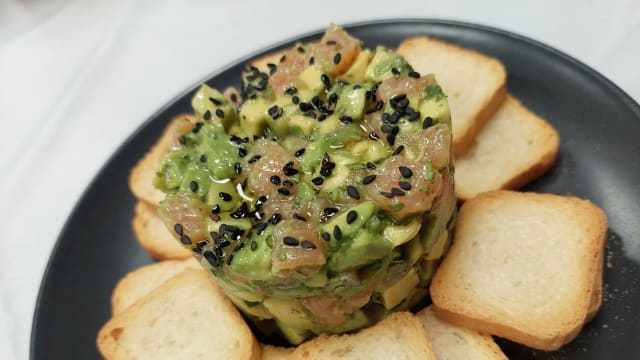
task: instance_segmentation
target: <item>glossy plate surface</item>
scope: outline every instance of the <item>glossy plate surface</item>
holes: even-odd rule
[[[523,37],[495,29],[457,22],[430,20],[392,20],[357,24],[346,27],[349,32],[364,41],[368,48],[379,44],[394,47],[408,37],[425,34],[471,48],[501,59],[508,71],[508,90],[530,108],[550,121],[559,131],[561,138],[559,158],[553,169],[525,190],[573,195],[590,199],[603,208],[610,218],[605,257],[603,306],[596,318],[587,325],[576,340],[554,353],[539,352],[502,340],[497,341],[511,359],[541,358],[601,359],[606,358],[632,358],[640,353],[640,106],[604,77],[575,60],[551,48]],[[110,293],[118,280],[128,271],[153,261],[135,241],[131,226],[135,199],[128,190],[127,180],[130,169],[156,140],[169,120],[177,114],[190,111],[190,98],[195,89],[195,85],[156,113],[121,146],[97,175],[80,200],[60,235],[42,282],[32,329],[31,359],[100,359],[94,340],[98,330],[110,317]],[[230,85],[239,86],[241,68],[251,58],[289,45],[297,40],[305,41],[319,37],[320,31],[264,50],[239,61],[205,79],[208,84],[222,89]]]

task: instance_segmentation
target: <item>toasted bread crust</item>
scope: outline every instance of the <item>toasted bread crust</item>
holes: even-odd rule
[[[433,73],[448,96],[452,115],[454,151],[455,155],[461,155],[470,147],[475,136],[495,112],[506,97],[506,71],[501,62],[496,59],[472,50],[464,48],[425,36],[420,36],[407,39],[401,43],[397,50],[399,54],[404,56],[415,69],[422,73]],[[485,76],[482,83],[484,90],[476,98],[472,96],[474,89],[471,82],[459,83],[456,78],[460,71],[465,71],[478,76]],[[474,98],[473,104],[464,103],[460,100],[461,96],[467,100]]]
[[[590,305],[607,225],[605,214],[591,202],[573,197],[547,194],[521,193],[509,191],[492,191],[478,196],[463,205],[458,217],[454,241],[449,253],[437,271],[431,283],[430,291],[438,316],[457,325],[506,338],[541,350],[555,350],[575,337],[582,327]],[[557,297],[547,296],[544,305],[533,299],[522,300],[532,302],[515,306],[512,299],[506,301],[495,293],[505,294],[523,281],[527,284],[545,284],[549,281],[559,280],[558,273],[576,277],[570,280],[560,279],[566,288],[548,288],[543,285],[529,289],[543,295],[555,290]],[[545,263],[547,257],[528,253],[532,246],[544,247],[549,243],[553,248],[544,248],[548,257],[556,259],[561,258],[566,265]],[[527,261],[537,269],[532,273],[523,273],[532,267],[514,266],[513,261],[523,264],[522,251],[527,252]],[[544,241],[536,235],[521,235],[532,228],[538,229],[543,233],[552,232]],[[489,282],[485,275],[503,273],[500,281]],[[567,226],[559,230],[551,227],[559,224],[545,225],[547,221],[560,221]],[[505,242],[505,236],[514,236],[513,240],[528,237],[514,245]],[[495,254],[483,260],[479,254]],[[502,261],[510,261],[512,265],[502,265]],[[504,233],[514,235],[494,235],[512,229]],[[519,297],[527,296],[520,290]],[[547,212],[541,219],[535,217]],[[548,252],[554,250],[559,253],[553,254]],[[494,234],[490,239],[486,233]],[[478,252],[484,246],[484,252]]]
[[[132,223],[133,231],[141,246],[156,260],[181,259],[186,259],[191,257],[191,252],[179,244],[158,216],[156,207],[149,204],[143,201],[138,201],[135,206],[134,210],[135,214]]]
[[[195,259],[191,258],[185,260],[168,260],[150,264],[131,271],[118,281],[112,293],[111,302],[112,316],[116,316],[123,312],[154,289],[179,273],[189,268],[194,269],[204,270]]]
[[[183,114],[175,117],[169,123],[161,136],[152,147],[136,164],[131,171],[129,178],[129,187],[135,197],[152,205],[157,206],[160,201],[164,199],[165,196],[163,192],[153,186],[153,181],[156,171],[169,147],[169,143],[175,135],[174,131],[178,128],[186,121],[191,123],[195,123],[195,117],[191,114]]]
[[[559,146],[559,134],[552,125],[529,110],[509,94],[499,109],[480,132],[467,152],[456,158],[456,194],[459,199],[464,201],[473,197],[482,192],[494,190],[515,190],[530,182],[550,169],[553,165],[557,157]],[[521,142],[514,147],[512,142],[506,141],[495,144],[495,134],[503,134]],[[500,168],[488,168],[493,172],[490,180],[486,179],[486,166],[489,162],[494,165],[502,163]],[[510,156],[512,152],[518,153],[517,157]]]

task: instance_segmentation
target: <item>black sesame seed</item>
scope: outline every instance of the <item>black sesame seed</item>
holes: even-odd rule
[[[256,227],[256,231],[258,235],[262,235],[264,232],[264,231],[268,225],[265,223],[260,222]]]
[[[332,104],[336,104],[338,99],[338,95],[336,93],[332,93],[329,97],[328,101],[330,105]]]
[[[186,143],[186,137],[184,136],[180,136],[178,139],[179,143],[183,145],[187,144]]]
[[[320,170],[320,174],[325,177],[327,177],[331,175],[331,173],[332,169],[325,168]]]
[[[255,251],[257,248],[257,242],[254,240],[252,240],[250,244],[250,249],[251,251]]]
[[[368,175],[363,178],[362,183],[365,185],[367,185],[371,183],[376,179],[376,175]]]
[[[198,190],[199,186],[197,182],[195,181],[191,181],[189,186],[191,191],[194,192],[196,192]]]
[[[290,194],[290,192],[287,188],[283,187],[282,187],[277,189],[278,193],[283,194],[281,195],[289,196]]]
[[[297,105],[299,102],[299,97],[294,95],[291,100],[292,100],[292,103]]]
[[[298,105],[299,109],[303,112],[307,112],[308,111],[313,110],[313,106],[309,103],[301,102]]]
[[[291,162],[286,163],[283,168],[283,171],[286,176],[291,176],[296,175],[299,171],[292,166],[294,165],[293,161],[289,161]]]
[[[298,149],[294,154],[295,157],[299,157],[303,155],[304,154],[306,149],[304,148],[300,148],[302,149]]]
[[[390,192],[381,191],[380,194],[381,195],[385,197],[390,198],[394,197],[394,194]]]
[[[315,63],[315,57],[312,56],[309,60],[309,64],[312,65]]]
[[[307,221],[307,219],[301,215],[296,213],[294,213],[293,216],[294,219],[305,222]]]
[[[191,244],[192,242],[189,236],[185,235],[181,235],[180,238],[181,243],[187,245]]]
[[[433,124],[433,119],[430,117],[425,117],[423,121],[423,126],[422,124],[423,129],[427,129],[429,127]]]
[[[283,55],[280,59],[280,63],[282,63],[286,61],[286,55]]]
[[[210,120],[211,118],[211,112],[208,110],[207,109],[203,115],[203,118],[206,120]]]
[[[320,122],[324,121],[327,117],[327,115],[326,114],[322,114],[318,116],[317,119]]]
[[[183,230],[184,230],[182,225],[178,223],[177,222],[174,226],[174,231],[179,235],[183,235]]]
[[[407,108],[405,111],[408,116],[408,121],[412,122],[418,119],[420,115],[420,113],[416,111],[411,108]]]
[[[212,207],[211,213],[220,213],[220,206],[217,204]]]
[[[408,74],[409,77],[416,78],[420,78],[421,74],[415,71],[410,71]]]
[[[257,162],[259,159],[260,161],[261,155],[258,154],[253,156],[248,160],[249,165],[250,164]]]
[[[338,53],[336,53],[333,59],[333,63],[335,64],[339,64],[341,60],[341,55],[338,51]]]
[[[341,240],[342,238],[342,232],[338,225],[336,225],[333,230],[333,235],[336,240]]]
[[[344,124],[349,124],[353,122],[353,121],[352,117],[345,115],[343,115],[339,117],[339,120]]]
[[[200,161],[200,162],[205,163],[207,162],[207,157],[204,153],[202,156],[201,154]]]
[[[269,221],[272,225],[276,225],[277,224],[281,221],[282,217],[279,213],[275,213],[270,217]]]
[[[217,267],[220,265],[219,258],[211,251],[205,251],[203,254],[203,255],[207,261],[208,261],[211,266]]]
[[[222,102],[219,100],[212,97],[209,97],[209,101],[213,103],[213,104],[218,106],[222,105]]]
[[[298,240],[293,237],[289,236],[285,236],[283,239],[283,243],[286,245],[291,246],[297,246],[300,244]]]
[[[386,112],[381,115],[381,120],[386,123],[390,122],[389,121],[390,116],[388,112],[387,114]]]
[[[328,87],[330,86],[330,81],[329,77],[325,74],[322,74],[320,78],[320,79],[325,86]]]
[[[351,185],[347,185],[346,190],[348,195],[353,198],[358,200],[359,198],[360,200],[360,196],[357,189],[353,186]]]
[[[368,133],[370,134],[368,135],[370,139],[375,140],[379,140],[380,138],[377,133],[374,132],[370,132],[372,133]]]
[[[312,250],[316,249],[316,245],[312,242],[308,240],[302,240],[302,241],[300,244],[301,247],[306,250]]]
[[[322,177],[319,176],[314,178],[310,180],[314,185],[318,186],[322,185],[323,181],[324,181]]]
[[[221,219],[220,215],[216,213],[212,213],[211,215],[210,213],[210,219],[215,222],[217,222],[221,220]]]
[[[275,73],[277,69],[277,65],[276,65],[272,63],[268,63],[267,66],[269,67],[270,71],[270,73],[271,75]]]
[[[392,154],[392,156],[395,156],[400,154],[404,149],[404,145],[401,145],[397,147]]]
[[[376,169],[376,165],[375,164],[371,162],[367,162],[366,165],[367,169],[372,170]]]
[[[351,224],[357,219],[358,215],[356,211],[354,210],[352,210],[347,213],[347,215],[346,220],[347,224]]]
[[[278,119],[282,116],[283,112],[283,108],[278,107],[277,105],[274,105],[268,109],[268,113],[270,117],[271,116],[273,120],[277,120]]]
[[[333,40],[328,40],[327,42],[326,40],[326,45],[332,46],[337,44],[337,42]]]
[[[279,185],[281,184],[281,180],[279,176],[275,175],[274,175],[270,177],[270,182],[275,185]]]
[[[389,116],[388,121],[389,123],[394,124],[398,122],[400,118],[400,113],[396,111],[395,111]]]
[[[242,171],[242,167],[240,163],[235,163],[234,166],[234,170],[237,175],[240,175]]]
[[[398,75],[400,74],[400,70],[398,68],[394,67],[392,67],[391,71],[394,75]]]
[[[391,134],[395,136],[396,135],[398,134],[400,129],[399,126],[393,126],[391,132]]]
[[[218,194],[221,200],[228,202],[232,200],[232,196],[229,194],[225,192],[219,192],[219,194]]]
[[[404,196],[405,194],[405,192],[398,188],[394,187],[391,189],[391,193],[396,196]]]
[[[215,113],[217,117],[222,118],[226,117],[225,116],[224,111],[223,111],[220,109],[216,109]]]
[[[317,96],[317,95],[313,97],[310,102],[314,108],[316,108],[320,107],[321,103],[319,96]]]
[[[238,98],[236,94],[234,93],[233,92],[230,96],[231,101],[235,103],[236,102],[238,101]]]
[[[204,247],[205,246],[209,243],[209,241],[205,239],[206,240],[202,240],[196,243],[196,246],[200,248]]]
[[[297,88],[295,87],[291,87],[287,89],[286,89],[284,93],[286,95],[291,96],[297,93]]]
[[[402,181],[400,182],[399,183],[399,187],[404,190],[407,191],[411,190],[411,184],[407,182]]]
[[[413,174],[412,170],[409,168],[405,166],[399,166],[399,170],[403,177],[408,178],[410,178]]]
[[[339,209],[332,207],[328,207],[323,209],[323,214],[326,216],[331,216],[340,211],[339,210]]]
[[[228,264],[226,265],[231,265],[233,258],[233,256],[235,255],[231,254],[229,255],[228,255],[226,263]]]
[[[238,155],[241,157],[243,157],[247,155],[247,150],[244,148],[238,148]]]
[[[396,141],[395,135],[391,134],[389,134],[386,139],[389,144],[393,146],[395,143],[395,139]]]
[[[201,122],[197,122],[194,127],[193,132],[195,134],[197,134],[201,129],[203,125],[203,123]]]
[[[385,124],[381,126],[381,131],[387,134],[391,133],[393,129],[393,127],[392,126],[388,124]]]
[[[321,232],[321,236],[325,241],[329,241],[330,239],[330,234],[327,232],[323,232],[322,234]]]
[[[284,180],[282,183],[283,186],[287,187],[291,187],[293,186],[293,182],[289,180]]]

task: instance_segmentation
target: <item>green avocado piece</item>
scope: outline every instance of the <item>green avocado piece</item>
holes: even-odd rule
[[[359,120],[363,114],[366,101],[366,89],[360,86],[350,85],[344,87],[340,93],[336,107],[336,111],[339,116],[347,116],[354,120]]]
[[[262,136],[266,122],[267,110],[270,104],[263,98],[256,98],[254,99],[250,99],[243,103],[239,113],[239,120],[241,129],[251,138],[254,136]]]
[[[361,228],[362,228],[373,214],[377,206],[371,201],[365,201],[345,210],[340,214],[334,217],[326,223],[321,225],[321,232],[326,232],[333,235],[335,227],[339,227],[342,236],[346,238],[356,233]],[[351,216],[348,214],[352,211],[356,213],[356,219],[347,224],[347,218]],[[334,236],[332,235],[332,240],[336,240]]]
[[[412,70],[412,68],[406,60],[401,55],[394,53],[383,47],[377,47],[374,56],[365,71],[365,78],[374,81],[382,81],[396,75],[393,69],[395,69],[401,73],[406,74]]]
[[[329,260],[327,265],[328,269],[331,273],[337,273],[347,271],[351,269],[363,266],[388,255],[393,249],[393,245],[388,241],[382,237],[371,233],[365,230],[360,230],[355,235],[351,241],[344,241]]]
[[[296,328],[289,325],[282,321],[276,320],[276,324],[280,329],[285,338],[293,345],[297,345],[301,343],[308,338],[312,333],[307,329]]]
[[[268,243],[267,238],[271,236],[273,227],[267,227],[261,235],[253,234],[247,241],[240,251],[235,252],[233,260],[230,266],[230,270],[250,280],[270,280],[273,276],[271,272],[272,258],[272,250]],[[255,247],[253,244],[255,241]]]
[[[179,188],[183,180],[186,171],[192,161],[192,155],[190,149],[180,149],[178,150],[169,152],[165,155],[159,168],[156,173],[154,180],[154,186],[162,191],[167,192]]]
[[[358,309],[352,313],[346,321],[338,325],[331,327],[327,329],[329,333],[339,334],[361,328],[367,326],[369,323],[369,319],[363,311]]]
[[[264,305],[274,317],[276,319],[280,322],[296,329],[311,329],[315,326],[313,322],[299,302],[292,300],[288,300],[268,297],[263,300]]]
[[[236,117],[236,113],[234,108],[230,102],[217,90],[208,86],[204,83],[193,97],[191,103],[194,110],[197,116],[205,120],[211,120],[212,122],[221,124],[228,129]],[[222,113],[222,117],[218,116]]]
[[[237,207],[242,199],[238,193],[234,185],[231,181],[215,181],[210,184],[206,199],[206,203],[213,208],[217,205],[219,206],[220,210],[224,212],[231,211]]]

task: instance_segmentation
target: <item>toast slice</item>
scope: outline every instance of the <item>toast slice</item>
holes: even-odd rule
[[[350,335],[321,336],[300,345],[293,351],[292,359],[339,359],[343,360],[350,359],[379,359],[383,360],[392,359],[436,359],[430,342],[422,324],[412,314],[405,312],[392,314],[382,321],[371,327]]]
[[[134,305],[105,324],[98,334],[97,343],[101,354],[108,360],[131,359],[209,359],[213,357],[221,359],[260,359],[260,347],[247,325],[235,308],[205,271],[186,270],[158,287]]]
[[[462,200],[467,200],[482,192],[503,189],[516,189],[535,179],[549,169],[553,164],[557,156],[559,145],[559,136],[556,130],[547,122],[523,106],[517,99],[508,95],[504,102],[493,116],[479,132],[467,152],[455,158],[456,172],[456,196]]]
[[[433,347],[437,360],[455,360],[459,359],[478,360],[488,360],[497,359],[508,360],[502,351],[494,341],[491,336],[482,334],[462,327],[456,326],[440,319],[436,315],[432,305],[418,312],[415,316],[423,323]]]
[[[185,260],[168,260],[150,264],[137,269],[129,273],[120,280],[116,285],[113,291],[111,299],[112,316],[117,316],[153,290],[168,280],[187,269],[197,269],[205,271],[193,257]]]
[[[596,316],[598,312],[601,307],[603,299],[603,283],[604,249],[598,260],[598,270],[594,282],[593,290],[589,307],[585,322],[586,323],[592,320]]]
[[[262,360],[285,360],[290,359],[293,352],[295,348],[290,348],[280,347],[269,345],[262,345]]]
[[[190,114],[183,114],[174,118],[168,125],[161,136],[152,147],[137,163],[132,170],[129,177],[129,187],[135,197],[152,205],[157,205],[165,196],[163,192],[153,186],[153,182],[157,169],[169,147],[171,142],[181,134],[185,132],[185,129],[192,128],[196,121],[194,116]]]
[[[425,36],[408,39],[402,42],[396,52],[403,55],[416,71],[425,74],[432,73],[447,95],[450,107],[452,119],[454,151],[456,155],[461,155],[470,147],[475,136],[503,102],[506,92],[506,71],[501,62],[496,59],[472,50],[464,48]]]
[[[510,191],[495,191],[482,194],[464,203],[459,213],[452,247],[432,280],[430,291],[438,315],[449,322],[484,333],[500,336],[537,349],[554,350],[573,339],[582,327],[589,309],[607,227],[606,214],[591,202],[573,197],[547,194],[521,193]]]
[[[135,214],[132,223],[133,231],[141,246],[156,260],[177,259],[186,259],[191,257],[191,252],[180,245],[172,235],[158,215],[156,207],[143,201],[138,201],[134,210]]]

